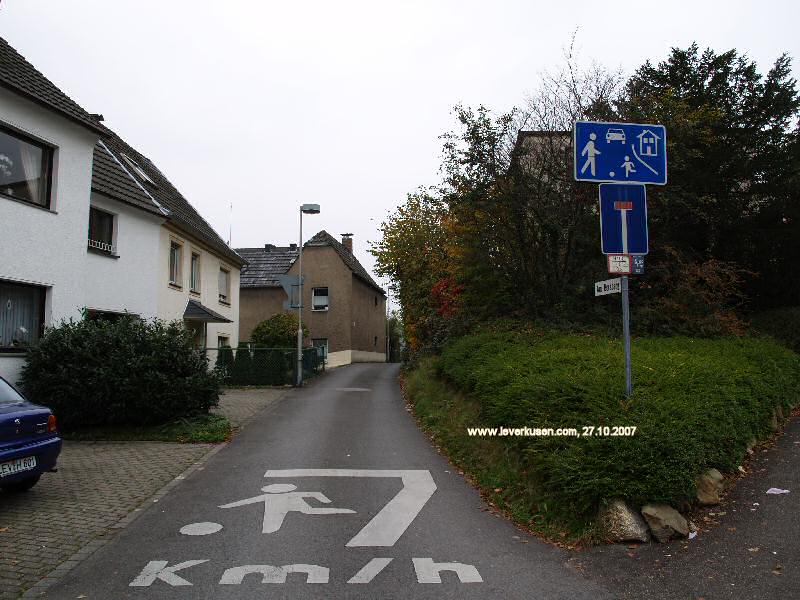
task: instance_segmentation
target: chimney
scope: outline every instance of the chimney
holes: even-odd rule
[[[276,248],[277,247],[273,244],[268,243],[264,245],[265,250],[268,252],[270,252]]]
[[[345,247],[352,255],[353,252],[353,242],[352,238],[353,234],[351,233],[345,233],[341,234],[342,238],[341,242]]]
[[[290,243],[289,248],[292,251],[297,250],[297,244],[295,243]]]

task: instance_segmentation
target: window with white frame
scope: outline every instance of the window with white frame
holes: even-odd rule
[[[94,207],[90,207],[88,238],[88,248],[109,254],[114,254],[116,250],[114,240],[114,226],[115,216],[112,214]]]
[[[219,301],[226,304],[230,303],[230,271],[220,266],[218,281],[219,295]]]
[[[193,251],[191,255],[190,272],[190,290],[193,292],[199,293],[201,284],[200,273],[200,254]]]
[[[26,202],[46,208],[50,208],[50,195],[53,149],[5,127],[0,126],[0,194],[18,200]]]
[[[182,263],[182,245],[175,241],[171,241],[170,245],[169,262],[169,284],[176,286],[181,287],[182,283],[182,271],[181,267]]]
[[[317,311],[327,311],[329,307],[329,302],[328,287],[316,287],[312,289],[312,310]]]
[[[11,352],[27,348],[38,340],[42,329],[46,291],[43,287],[0,281],[0,351]]]

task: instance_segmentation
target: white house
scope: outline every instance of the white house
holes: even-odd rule
[[[182,319],[195,331],[198,344],[238,343],[238,271],[245,264],[150,161],[101,124],[102,117],[85,112],[0,38],[0,295],[0,375],[16,382],[28,346],[36,342],[45,327],[63,320],[104,317],[130,312],[145,318]]]

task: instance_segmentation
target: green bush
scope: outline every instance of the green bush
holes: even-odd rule
[[[221,381],[226,382],[230,380],[234,362],[234,357],[232,348],[229,346],[223,346],[218,349],[215,365],[215,369],[220,377]]]
[[[800,307],[786,307],[758,313],[752,316],[751,324],[753,329],[759,333],[769,335],[781,342],[796,352],[800,353]]]
[[[296,347],[297,340],[298,320],[296,314],[283,313],[279,313],[259,323],[254,329],[251,335],[251,341],[261,346],[269,348],[291,348]],[[303,334],[306,338],[309,332],[307,327],[303,324]]]
[[[252,385],[253,373],[253,360],[252,353],[247,343],[241,342],[238,347],[235,354],[235,359],[231,371],[231,375],[230,379],[231,383],[239,385]]]
[[[530,479],[536,500],[556,517],[570,521],[577,517],[588,524],[603,500],[621,496],[636,506],[646,502],[665,502],[675,505],[694,496],[696,476],[711,466],[729,472],[740,464],[749,441],[769,434],[768,423],[776,405],[794,406],[800,397],[800,357],[767,339],[745,338],[703,339],[679,338],[635,338],[632,344],[634,395],[628,399],[624,397],[623,357],[621,341],[600,336],[548,333],[489,332],[461,338],[444,351],[438,363],[438,373],[479,403],[481,417],[476,427],[572,427],[581,431],[583,426],[637,426],[634,437],[523,437],[495,438],[517,458]]]
[[[130,317],[111,322],[102,320],[94,321],[67,322],[46,330],[37,347],[30,349],[22,372],[21,385],[31,401],[51,407],[64,429],[108,425],[139,425],[162,424],[181,417],[205,413],[218,402],[219,382],[215,373],[209,371],[207,359],[193,348],[192,335],[179,323],[149,322]]]

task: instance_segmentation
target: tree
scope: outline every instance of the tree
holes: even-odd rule
[[[297,315],[286,313],[279,313],[259,323],[254,329],[251,335],[251,341],[259,346],[267,348],[292,348],[296,345],[298,325],[298,320]],[[307,337],[309,332],[305,324],[303,326],[303,338]]]
[[[798,302],[798,285],[787,281],[786,274],[797,267],[798,245],[798,131],[792,128],[797,121],[800,104],[788,55],[781,55],[765,76],[760,75],[754,62],[734,49],[718,54],[708,48],[701,52],[696,43],[685,49],[673,49],[668,59],[655,66],[648,61],[633,74],[615,105],[621,119],[631,122],[660,122],[667,126],[669,151],[669,185],[662,189],[650,189],[650,227],[659,234],[653,237],[653,260],[659,260],[666,244],[691,260],[703,262],[713,259],[733,263],[749,274],[746,291],[755,307]]]

